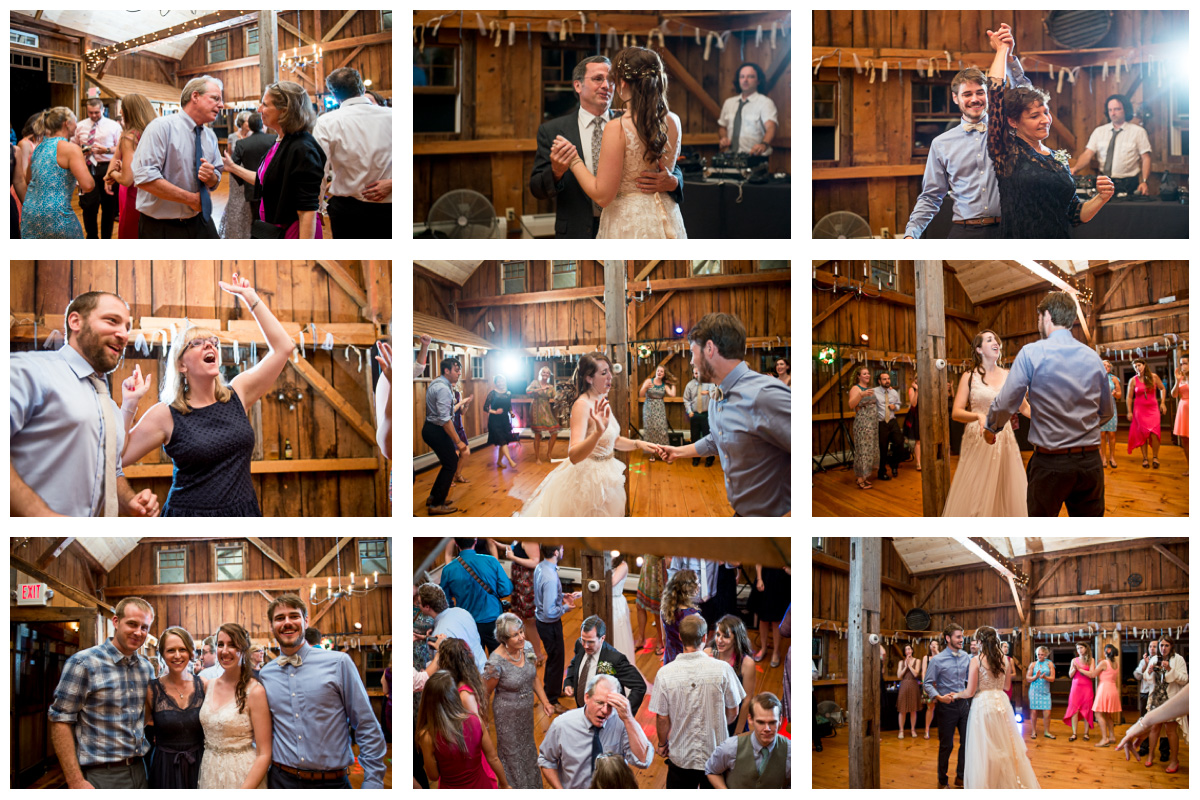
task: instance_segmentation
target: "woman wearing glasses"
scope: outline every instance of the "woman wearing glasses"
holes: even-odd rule
[[[163,516],[262,516],[251,478],[250,463],[256,439],[248,417],[251,407],[269,390],[285,366],[294,346],[289,336],[246,279],[234,274],[232,283],[217,282],[222,290],[241,298],[258,323],[270,349],[259,363],[225,383],[220,374],[221,358],[220,341],[215,332],[190,324],[175,337],[170,350],[160,402],[151,407],[127,434],[122,464],[132,464],[161,445],[176,467]],[[132,424],[140,397],[146,393],[152,381],[148,379],[123,392],[122,409],[126,426]]]

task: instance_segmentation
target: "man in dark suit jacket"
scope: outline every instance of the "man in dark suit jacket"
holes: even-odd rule
[[[247,123],[251,131],[251,135],[236,142],[231,157],[234,163],[256,172],[278,137],[273,134],[264,132],[262,118],[258,113],[252,113]],[[235,176],[235,180],[242,184],[246,201],[251,204],[252,219],[256,220],[260,219],[258,203],[254,201],[256,184],[244,182]]]
[[[647,686],[638,669],[620,652],[605,642],[606,626],[602,619],[594,615],[583,620],[580,639],[576,641],[574,655],[568,668],[564,685],[564,695],[576,697],[577,707],[582,707],[588,678],[598,674],[613,674],[618,680],[626,693],[632,713],[636,714],[645,696]]]
[[[599,209],[582,189],[568,169],[574,153],[558,159],[552,157],[551,150],[556,137],[561,135],[571,143],[585,163],[591,165],[591,135],[601,135],[601,126],[592,127],[594,118],[600,117],[606,122],[613,118],[609,108],[615,88],[608,75],[612,63],[605,56],[594,56],[579,61],[573,72],[574,87],[579,97],[580,106],[571,113],[541,124],[537,133],[537,150],[530,180],[531,193],[539,199],[556,198],[555,238],[595,238],[599,227]],[[646,193],[667,192],[681,205],[683,198],[683,177],[678,165],[670,171],[644,171],[638,181],[639,188]],[[581,136],[581,126],[589,132]]]

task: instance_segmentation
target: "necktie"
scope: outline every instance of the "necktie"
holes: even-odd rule
[[[602,728],[593,726],[592,729],[592,737],[591,762],[593,774],[595,769],[595,762],[603,753],[600,737]]]
[[[211,218],[211,199],[209,193],[209,187],[197,178],[203,218],[207,219]],[[194,168],[198,174],[200,168],[202,153],[202,137],[204,129],[202,125],[196,125],[195,129],[194,164]]]
[[[744,106],[749,101],[741,98],[733,123],[731,138],[731,151],[736,154],[739,150],[739,142],[742,120],[742,111]]]
[[[704,388],[704,384],[700,384],[700,389],[698,392],[698,409],[699,413],[705,413],[707,410],[708,394],[708,390]]]
[[[764,746],[759,750],[757,768],[758,773],[761,777],[768,756],[770,752],[768,748]]]
[[[962,127],[964,131],[976,131],[986,133],[988,127],[983,123],[963,123]]]
[[[588,676],[593,660],[593,656],[588,654],[577,680],[576,695],[576,702],[581,707],[584,701]]]
[[[603,129],[606,121],[602,115],[594,117],[592,124],[593,127],[591,141],[591,163],[593,176],[598,173],[598,163],[601,146]],[[601,208],[593,201],[593,211],[595,216],[599,216],[601,212]]]
[[[98,396],[102,415],[104,431],[104,458],[105,462],[103,488],[104,503],[102,516],[118,517],[118,508],[116,488],[116,422],[107,385],[97,373],[93,373],[89,378]]]
[[[301,656],[297,653],[290,656],[281,656],[276,659],[276,663],[282,667],[288,664],[292,664],[293,666],[300,667],[302,663]]]
[[[88,139],[89,155],[87,160],[90,167],[94,167],[97,162],[94,155],[91,150],[94,145],[96,134],[96,125],[94,122],[90,130]]]
[[[1104,166],[1102,173],[1111,178],[1113,171],[1113,164],[1115,152],[1116,139],[1122,129],[1114,129],[1108,147]]]

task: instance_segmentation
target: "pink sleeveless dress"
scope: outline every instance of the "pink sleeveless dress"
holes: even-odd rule
[[[1148,391],[1145,383],[1139,377],[1133,380],[1133,393],[1132,416],[1128,438],[1127,453],[1132,453],[1146,443],[1151,435],[1161,437],[1161,422],[1160,409],[1156,397],[1156,390],[1152,382]]]
[[[1063,718],[1063,722],[1069,725],[1072,716],[1077,713],[1087,721],[1088,730],[1095,727],[1093,711],[1093,705],[1095,694],[1092,679],[1083,674],[1081,670],[1086,666],[1080,659],[1076,658],[1072,662],[1076,669],[1075,675],[1073,677],[1069,697],[1068,706]]]
[[[1110,667],[1101,671],[1098,681],[1098,687],[1092,707],[1093,712],[1116,713],[1121,711],[1120,695],[1117,683],[1117,671]]]

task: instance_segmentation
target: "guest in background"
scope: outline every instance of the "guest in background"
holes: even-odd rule
[[[516,468],[516,464],[508,449],[514,438],[511,421],[512,396],[507,389],[506,378],[502,375],[496,375],[493,380],[494,388],[487,396],[484,406],[489,415],[488,422],[488,445],[497,447],[496,467],[502,468],[504,459],[508,460],[509,466]]]
[[[490,737],[476,716],[463,707],[453,679],[446,671],[438,671],[425,682],[417,723],[416,738],[421,750],[425,771],[430,781],[438,781],[438,788],[503,789],[510,788]],[[484,769],[485,763],[491,767],[493,775],[489,776]]]
[[[791,664],[790,647],[784,658],[783,694],[781,698],[783,710],[783,720],[789,722],[792,718],[790,712]],[[790,614],[791,606],[789,606],[780,625],[781,636],[790,640],[791,636],[791,618]]]
[[[1094,689],[1090,672],[1094,665],[1090,647],[1086,644],[1081,642],[1076,645],[1077,657],[1070,663],[1069,674],[1072,679],[1067,709],[1063,719],[1064,723],[1070,722],[1072,733],[1068,741],[1073,741],[1077,738],[1076,727],[1078,721],[1081,716],[1085,724],[1083,735],[1084,741],[1090,741],[1088,731],[1095,726],[1092,708],[1094,700]]]
[[[116,191],[119,199],[119,212],[118,239],[137,239],[140,215],[137,209],[137,190],[131,168],[139,142],[145,130],[157,115],[148,99],[139,94],[127,94],[122,99],[122,113],[124,129],[113,157],[108,163],[108,170],[104,176],[105,192],[111,195]]]
[[[450,638],[441,643],[438,648],[438,667],[451,675],[457,688],[460,701],[465,709],[479,718],[482,728],[486,731],[489,725],[488,708],[481,671],[476,667],[473,656],[467,644],[463,640]]]
[[[1098,663],[1092,672],[1084,671],[1087,676],[1098,678],[1098,686],[1092,708],[1100,723],[1102,739],[1095,747],[1104,747],[1117,741],[1115,725],[1116,717],[1121,712],[1120,690],[1118,686],[1119,665],[1117,648],[1109,643],[1104,649],[1105,658]]]
[[[579,638],[575,641],[572,659],[566,673],[564,694],[575,699],[577,708],[582,706],[586,687],[592,677],[598,674],[612,674],[620,681],[627,694],[632,713],[637,715],[647,691],[647,684],[636,664],[612,644],[605,641],[607,633],[605,623],[597,616],[593,615],[583,620]]]
[[[483,676],[496,726],[497,748],[507,779],[515,789],[542,789],[542,777],[537,764],[537,747],[534,741],[534,720],[532,700],[537,700],[546,718],[553,718],[553,709],[537,679],[537,665],[532,644],[525,640],[523,621],[513,613],[503,613],[496,619],[494,636],[501,644],[489,657]]]
[[[565,553],[561,545],[541,544],[541,560],[534,570],[535,619],[538,632],[547,653],[547,660],[543,675],[543,687],[545,695],[558,714],[568,710],[559,703],[562,688],[565,654],[561,619],[564,613],[574,608],[572,601],[581,597],[580,593],[568,595],[565,603],[557,565]]]
[[[1153,469],[1159,469],[1158,455],[1161,437],[1161,414],[1165,414],[1165,388],[1157,374],[1149,370],[1144,359],[1134,360],[1136,375],[1130,379],[1126,397],[1127,415],[1130,425],[1127,443],[1127,453],[1132,453],[1135,448],[1140,448],[1143,456],[1142,466],[1147,469],[1151,465],[1147,460],[1147,442],[1153,450]],[[1159,391],[1164,393],[1160,400]]]
[[[639,789],[635,776],[623,757],[618,754],[607,753],[598,757],[595,762],[593,778],[589,788],[594,789]]]
[[[45,138],[44,120],[45,110],[39,110],[30,116],[25,123],[21,133],[21,137],[17,143],[16,166],[23,175],[24,182],[28,185],[30,178],[31,156],[36,147]]]
[[[853,428],[854,448],[854,471],[859,489],[870,489],[874,485],[868,480],[872,473],[880,466],[879,439],[879,422],[876,407],[876,395],[869,385],[870,377],[870,369],[864,365],[856,373],[856,383],[850,387],[848,404],[850,409],[856,412]]]
[[[766,77],[760,66],[750,61],[739,66],[734,87],[735,94],[724,102],[718,121],[719,143],[721,149],[730,153],[743,153],[756,156],[769,155],[772,151],[770,146],[778,127],[778,113],[774,102],[759,90],[765,88]]]
[[[554,445],[556,443],[561,425],[552,407],[556,392],[550,368],[544,365],[538,372],[538,378],[526,386],[526,394],[533,397],[532,422],[535,462],[540,462],[540,446],[543,435],[547,438],[547,463],[552,462]]]
[[[533,645],[538,667],[545,663],[547,657],[536,628],[535,619],[535,601],[533,591],[533,573],[541,559],[540,547],[538,543],[533,541],[515,541],[506,548],[506,558],[511,562],[510,577],[514,588],[510,598],[510,611],[523,621],[525,639]]]
[[[774,669],[780,666],[782,650],[779,624],[790,603],[790,569],[756,566],[756,580],[749,602],[749,608],[758,616],[759,640],[759,649],[754,655],[754,661],[759,662],[764,658],[769,632],[772,645],[770,665]]]
[[[419,586],[417,602],[420,612],[433,620],[432,636],[436,637],[443,634],[452,639],[460,639],[464,642],[474,658],[477,670],[482,671],[486,664],[486,653],[481,643],[477,626],[468,611],[462,608],[452,608],[448,606],[444,592],[438,584],[426,583]]]
[[[665,582],[665,559],[659,556],[647,554],[642,557],[636,600],[636,610],[638,625],[636,648],[641,651],[651,641],[656,641],[655,653],[660,656],[663,652],[663,643],[653,638],[647,639],[645,635],[647,617],[649,613],[652,627],[660,615],[662,590]]]
[[[921,472],[920,455],[920,432],[919,417],[917,408],[918,402],[918,381],[915,373],[913,379],[908,389],[908,396],[909,410],[906,415],[902,430],[904,437],[915,441],[913,453],[916,471]]]
[[[741,685],[746,694],[736,719],[728,724],[728,736],[734,736],[748,724],[751,696],[756,684],[757,676],[752,647],[744,625],[740,618],[730,613],[718,619],[709,647],[714,658],[729,664],[741,681]]]
[[[791,381],[790,362],[785,357],[778,357],[775,362],[775,375],[788,386],[791,387]]]
[[[540,746],[538,764],[546,781],[555,789],[584,789],[591,783],[599,756],[605,753],[615,754],[642,769],[649,767],[653,758],[653,750],[643,730],[636,722],[628,701],[622,692],[620,682],[612,675],[596,674],[585,688],[585,703],[582,707],[567,711],[554,719]]]
[[[279,139],[276,135],[264,131],[262,115],[257,112],[252,112],[247,119],[248,135],[240,137],[234,146],[227,149],[234,163],[256,174],[268,153]],[[246,181],[235,175],[242,188],[242,193],[250,209],[252,221],[261,219],[259,212],[259,203],[255,202],[256,196],[256,183]],[[424,363],[423,357],[420,361]]]
[[[245,198],[244,190],[247,185],[240,177],[233,175],[227,202],[218,230],[221,239],[250,239],[252,218],[250,210],[250,204]],[[249,119],[251,112],[242,110],[235,119],[236,130],[228,134],[225,153],[234,151],[239,140],[250,136]]]
[[[181,627],[170,627],[160,634],[158,648],[167,668],[166,674],[149,682],[146,698],[147,735],[153,746],[147,768],[150,789],[196,789],[200,762],[204,748],[204,735],[199,716],[205,693],[201,677],[187,673],[194,644],[189,633]]]
[[[1164,636],[1159,638],[1159,655],[1154,658],[1150,667],[1155,677],[1155,686],[1147,702],[1147,711],[1151,712],[1163,705],[1178,694],[1188,683],[1188,671],[1184,658],[1176,652],[1175,641],[1171,636]],[[1172,720],[1154,724],[1150,734],[1150,752],[1155,751],[1160,736],[1166,736],[1170,745],[1170,757],[1165,772],[1173,774],[1179,770],[1179,729],[1182,724],[1186,736],[1188,717],[1182,716]],[[1148,767],[1153,765],[1152,756],[1144,765]]]
[[[1101,459],[1104,464],[1115,469],[1117,465],[1115,460],[1116,438],[1118,417],[1115,413],[1109,420],[1100,427],[1101,435]],[[1122,391],[1119,382],[1113,374],[1113,366],[1111,361],[1105,360],[1102,362],[1107,373],[1107,378],[1109,385],[1109,390],[1115,402],[1122,399]]]
[[[426,388],[426,415],[421,437],[437,455],[441,466],[426,503],[429,515],[445,515],[455,513],[459,510],[446,502],[459,461],[469,458],[469,446],[465,440],[460,439],[453,425],[453,384],[457,383],[461,375],[461,362],[453,358],[444,358],[440,364],[440,376],[432,381]]]
[[[929,663],[932,658],[937,655],[940,650],[940,646],[937,640],[935,639],[930,642],[927,653],[922,660],[920,681],[924,683]],[[933,720],[937,703],[937,699],[930,699],[926,705],[926,722],[925,739],[930,739],[929,734],[931,723]]]
[[[1148,643],[1146,652],[1135,669],[1133,675],[1135,679],[1139,681],[1139,692],[1138,707],[1139,717],[1144,717],[1146,713],[1148,700],[1155,687],[1155,673],[1151,667],[1158,655],[1158,641],[1153,640]],[[1169,758],[1169,741],[1164,737],[1159,739],[1160,755],[1160,760],[1166,762]],[[1141,758],[1145,758],[1150,752],[1150,736],[1142,736],[1138,754]],[[1150,727],[1144,730],[1149,733]]]
[[[509,596],[514,589],[511,582],[497,559],[476,549],[476,539],[472,537],[456,537],[455,542],[461,550],[460,555],[443,569],[440,583],[450,604],[467,610],[475,621],[481,641],[489,652],[499,647],[494,635],[495,620],[503,611],[501,597]]]
[[[1049,649],[1041,645],[1036,652],[1037,660],[1031,663],[1027,669],[1026,680],[1030,682],[1029,697],[1031,716],[1031,740],[1037,740],[1036,725],[1039,711],[1042,712],[1044,738],[1056,739],[1049,731],[1051,703],[1050,686],[1056,678],[1054,666],[1049,657]]]
[[[1173,429],[1173,433],[1180,438],[1181,445],[1185,455],[1185,462],[1190,462],[1189,442],[1189,363],[1187,355],[1179,358],[1179,367],[1175,373],[1175,385],[1170,394],[1178,400],[1176,416]],[[1182,476],[1188,476],[1189,472],[1186,467]]]
[[[897,703],[900,725],[898,738],[904,739],[904,721],[907,714],[910,719],[911,738],[917,738],[916,729],[917,712],[919,708],[921,694],[919,680],[918,663],[914,655],[914,647],[910,644],[905,644],[903,657],[898,667],[897,673],[900,680],[900,687]]]
[[[653,377],[644,381],[639,392],[643,399],[643,435],[646,441],[656,444],[669,445],[669,426],[666,413],[665,396],[675,397],[674,377],[668,374],[664,366],[660,364],[656,369]],[[654,455],[650,455],[648,460],[655,461]]]
[[[84,194],[92,191],[95,182],[92,171],[79,145],[72,141],[77,128],[76,117],[69,108],[55,107],[44,112],[41,127],[45,135],[30,157],[28,187],[22,208],[21,235],[24,239],[49,239],[84,238],[81,226],[71,207],[72,197],[77,184]]]
[[[698,368],[693,368],[693,378],[684,389],[683,396],[684,407],[690,423],[691,431],[690,440],[693,444],[709,434],[710,430],[708,422],[708,405],[716,388],[714,384],[700,381]],[[715,456],[710,455],[705,458],[705,467],[711,466],[714,462]],[[700,458],[697,456],[692,459],[692,466],[699,466]]]
[[[890,480],[898,475],[898,464],[905,459],[905,445],[899,422],[895,415],[900,407],[900,395],[891,385],[891,375],[886,372],[879,372],[876,377],[877,386],[874,390],[879,428],[879,448],[880,458],[878,479],[883,480]],[[891,476],[887,474],[887,466],[891,466]]]
[[[697,603],[699,584],[695,573],[691,570],[681,570],[670,577],[664,590],[661,606],[661,616],[665,649],[663,656],[663,666],[670,664],[683,649],[679,634],[679,625],[686,617],[700,613]]]
[[[112,238],[112,230],[118,215],[118,198],[110,193],[103,191],[104,180],[111,160],[116,152],[122,133],[121,125],[105,116],[105,106],[99,98],[89,98],[86,103],[87,118],[78,124],[72,141],[81,148],[93,179],[92,188],[81,195],[80,204],[87,239]],[[96,211],[101,211],[101,222],[97,229]]]
[[[1097,168],[1099,173],[1111,178],[1117,193],[1149,195],[1148,181],[1151,169],[1151,145],[1145,129],[1136,123],[1129,124],[1134,115],[1132,105],[1128,97],[1121,94],[1112,94],[1105,100],[1108,123],[1095,128],[1089,137],[1086,148],[1071,171],[1076,174],[1089,165],[1093,157],[1097,157]]]

